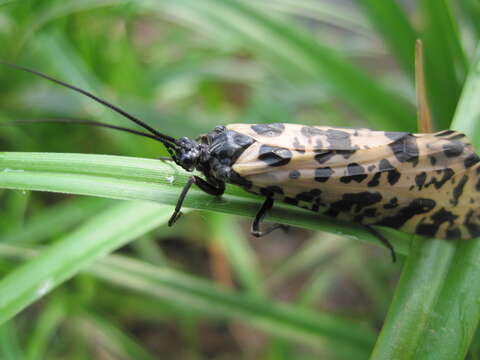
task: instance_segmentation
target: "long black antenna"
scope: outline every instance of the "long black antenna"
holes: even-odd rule
[[[46,118],[48,119],[22,120],[17,120],[9,122],[0,123],[0,126],[5,125],[39,124],[44,123],[58,123],[77,124],[94,126],[107,128],[121,131],[126,132],[140,136],[145,137],[158,141],[163,141],[157,137],[157,136],[132,129],[108,124],[101,122],[83,119],[67,118]]]
[[[1,64],[23,71],[30,73],[43,78],[80,93],[107,107],[111,109],[137,124],[150,132],[155,135],[157,140],[161,141],[168,149],[175,149],[175,138],[169,136],[161,133],[137,118],[118,107],[98,97],[87,91],[77,87],[51,77],[47,75],[31,69],[2,61],[0,61],[0,65]]]

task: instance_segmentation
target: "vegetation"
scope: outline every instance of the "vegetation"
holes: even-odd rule
[[[260,200],[231,186],[224,197],[216,199],[192,189],[185,207],[209,211],[188,211],[172,229],[165,226],[187,174],[155,158],[167,155],[160,143],[104,129],[58,124],[5,125],[10,121],[56,118],[84,118],[125,126],[126,120],[84,97],[27,74],[0,67],[0,211],[0,359],[82,359],[97,358],[140,359],[170,358],[189,359],[450,359],[478,358],[480,343],[476,330],[479,318],[480,276],[480,241],[457,242],[413,237],[393,231],[387,232],[401,259],[392,265],[387,249],[357,241],[379,242],[357,225],[340,223],[280,204],[269,218],[298,226],[288,234],[278,232],[261,239],[251,239],[247,228]],[[108,99],[171,136],[196,136],[218,125],[234,122],[295,122],[304,124],[378,128],[383,130],[416,131],[414,64],[415,39],[423,39],[428,95],[436,129],[454,128],[465,132],[480,150],[480,45],[480,6],[477,1],[420,0],[411,8],[399,1],[369,0],[353,2],[306,0],[156,0],[0,0],[0,39],[2,59],[42,71]]]

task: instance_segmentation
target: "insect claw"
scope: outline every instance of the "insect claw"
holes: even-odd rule
[[[181,211],[175,211],[170,218],[168,222],[168,226],[170,227],[174,225],[177,221],[183,214]]]

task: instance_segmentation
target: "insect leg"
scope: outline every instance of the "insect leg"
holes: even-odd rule
[[[365,225],[366,229],[373,235],[377,238],[390,250],[393,263],[397,262],[396,261],[396,256],[395,251],[392,245],[382,234],[372,227],[367,225]]]
[[[267,197],[256,215],[251,227],[251,234],[256,237],[260,237],[268,234],[276,229],[280,228],[286,231],[289,229],[289,226],[281,224],[275,224],[263,231],[260,230],[261,223],[270,209],[271,209],[274,203],[274,199]]]
[[[223,194],[225,190],[225,184],[220,182],[217,186],[208,182],[197,176],[191,176],[188,180],[183,189],[179,197],[174,211],[168,222],[168,226],[172,226],[179,218],[182,214],[181,209],[183,203],[189,190],[193,184],[196,184],[201,190],[210,195],[218,196]]]

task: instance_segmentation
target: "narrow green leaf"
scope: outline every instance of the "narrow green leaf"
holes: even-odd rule
[[[370,21],[384,40],[389,49],[396,57],[398,62],[408,74],[413,81],[415,69],[414,58],[415,42],[418,36],[413,28],[410,24],[404,10],[398,5],[396,1],[372,0],[357,1],[357,5],[363,8]]]
[[[472,143],[476,145],[478,150],[480,146],[480,102],[478,98],[480,91],[480,46],[478,46],[476,52],[475,59],[473,60],[469,75],[465,83],[462,95],[460,98],[454,118],[451,127],[456,130],[467,133]]]
[[[25,348],[26,351],[25,360],[47,359],[49,346],[54,340],[62,320],[65,318],[65,306],[59,298],[56,298],[42,306],[41,313],[35,321],[34,328],[32,335],[28,337],[28,342]]]
[[[57,242],[34,259],[24,264],[0,280],[0,323],[4,322],[69,278],[96,259],[119,247],[161,224],[165,222],[170,215],[171,207],[145,202],[121,202],[100,214],[96,214],[91,220],[61,241]]]
[[[191,174],[180,169],[171,163],[163,163],[157,160],[102,155],[47,153],[0,153],[0,188],[59,192],[127,200],[148,200],[170,205],[175,205],[186,180]],[[278,202],[270,213],[267,219],[291,225],[317,230],[322,230],[372,242],[378,244],[378,240],[362,226],[320,216],[313,212]],[[222,197],[212,197],[193,186],[186,198],[184,207],[254,217],[263,199],[249,194],[237,187],[230,186]],[[397,232],[389,238],[398,253],[406,255],[410,236]],[[388,235],[392,232],[384,229]]]
[[[455,250],[453,244],[445,241],[418,237],[412,244],[410,251],[385,322],[370,360],[391,359],[418,359],[415,355],[419,343],[425,335],[427,325],[434,313],[434,308],[440,294],[443,285]]]
[[[153,297],[157,299],[170,301],[176,305],[219,319],[237,320],[276,336],[310,346],[322,348],[326,342],[337,347],[340,354],[349,354],[359,359],[365,359],[374,339],[374,334],[370,329],[332,315],[302,309],[289,304],[268,300],[262,300],[256,297],[231,291],[214,285],[207,281],[166,267],[158,267],[122,256],[111,255],[96,262],[83,270],[91,275],[131,291],[139,292]],[[29,258],[35,254],[35,250],[16,247],[9,245],[0,245],[0,255],[12,258]]]
[[[88,216],[92,213],[105,207],[109,203],[107,200],[83,198],[66,201],[57,205],[53,205],[39,214],[27,220],[20,229],[16,229],[0,235],[0,243],[30,243],[39,242],[52,236],[59,234]]]
[[[458,242],[451,242],[434,239],[419,239],[414,241],[391,307],[380,336],[375,347],[372,359],[400,359],[459,360],[464,359],[480,318],[480,309],[477,302],[480,297],[480,268],[477,263],[480,256],[480,238]],[[461,98],[461,104],[458,108],[453,126],[459,130],[464,131],[472,138],[478,139],[478,131],[476,127],[480,114],[480,107],[476,104],[480,82],[479,70],[480,66],[480,43],[477,55]],[[480,144],[476,141],[477,149]]]
[[[244,287],[246,292],[258,297],[265,297],[266,293],[262,278],[261,272],[253,250],[248,242],[248,240],[240,230],[238,225],[231,216],[224,215],[219,213],[209,215],[209,226],[211,230],[211,237],[217,241],[225,253],[240,284]]]
[[[220,35],[230,34],[229,40],[236,42],[242,47],[247,47],[277,69],[288,75],[321,81],[338,96],[348,102],[366,115],[373,126],[387,130],[411,130],[415,128],[415,117],[412,107],[403,99],[385,88],[359,68],[339,55],[336,51],[322,44],[305,31],[284,20],[274,16],[249,3],[233,0],[205,0],[201,2],[194,0],[181,0],[174,3],[168,2],[170,12],[206,23],[206,27],[215,41]],[[152,3],[148,1],[144,2],[154,9],[164,11],[164,2]]]
[[[425,72],[427,83],[427,90],[430,105],[432,109],[434,121],[439,129],[449,128],[461,93],[461,87],[468,69],[468,63],[463,50],[457,25],[446,0],[422,0],[420,2],[424,23],[423,37],[425,60]]]

